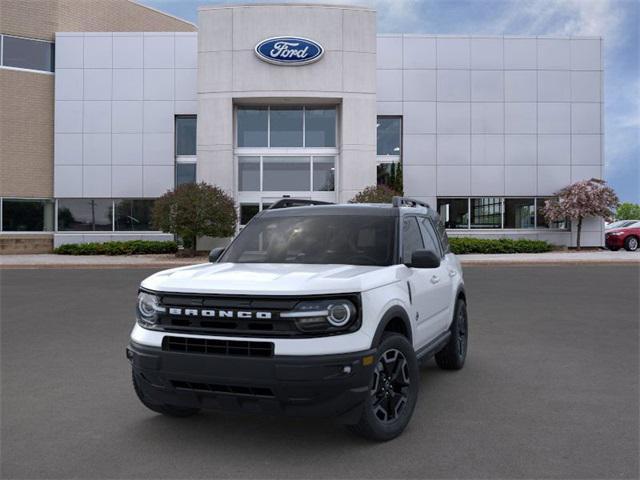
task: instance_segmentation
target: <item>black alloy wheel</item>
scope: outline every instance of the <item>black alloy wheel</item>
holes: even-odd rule
[[[409,395],[409,390],[411,381],[409,371],[409,367],[406,358],[403,353],[394,348],[386,351],[381,355],[374,371],[373,378],[373,383],[370,393],[372,397],[372,406],[374,415],[383,423],[388,423],[392,422],[398,418],[407,404]]]

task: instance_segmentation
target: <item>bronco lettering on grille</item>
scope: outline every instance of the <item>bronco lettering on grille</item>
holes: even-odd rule
[[[245,311],[223,310],[208,309],[178,308],[172,307],[168,309],[170,315],[197,316],[212,318],[221,318],[258,319],[268,320],[272,318],[272,312],[256,311]]]

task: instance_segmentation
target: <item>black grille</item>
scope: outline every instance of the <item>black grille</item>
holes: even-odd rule
[[[163,340],[162,348],[166,351],[204,354],[252,357],[273,357],[274,344],[270,342],[236,341],[181,337],[166,336]]]
[[[225,394],[264,397],[274,397],[273,391],[269,388],[252,386],[241,386],[214,384],[210,384],[172,380],[171,383],[174,388],[181,390],[186,390],[198,392],[206,392],[220,394]]]

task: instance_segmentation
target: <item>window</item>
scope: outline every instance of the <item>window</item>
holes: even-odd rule
[[[429,250],[442,257],[442,252],[440,246],[437,235],[430,220],[424,217],[420,217],[419,222],[423,239],[425,245],[425,249]]]
[[[271,156],[263,158],[263,191],[306,191],[310,190],[310,157],[290,157],[292,156],[280,157]]]
[[[270,147],[304,147],[303,138],[303,117],[304,113],[302,107],[270,107]]]
[[[377,185],[385,185],[399,192],[403,191],[403,186],[402,165],[400,161],[390,162],[384,162],[377,163]]]
[[[192,183],[196,182],[196,162],[188,162],[178,161],[176,164],[176,187],[185,184]]]
[[[240,225],[246,225],[253,217],[259,213],[260,209],[260,204],[240,204]]]
[[[268,107],[239,107],[237,113],[237,141],[238,147],[268,147]]]
[[[50,42],[11,36],[7,35],[2,35],[2,65],[8,67],[18,68],[48,72],[54,72],[54,44]]]
[[[394,233],[396,222],[394,217],[387,216],[349,215],[327,215],[305,216],[266,216],[254,219],[240,233],[236,239],[228,248],[221,260],[225,262],[248,263],[290,263],[313,264],[387,265],[393,264],[395,257]]]
[[[537,205],[536,214],[536,222],[538,228],[563,229],[569,230],[570,224],[568,220],[561,221],[557,222],[550,222],[544,217],[543,210],[546,201],[552,199],[552,197],[547,197],[543,198],[537,198],[536,201]]]
[[[377,122],[377,156],[385,156],[389,155],[394,156],[401,156],[401,127],[402,121],[401,117],[378,117]]]
[[[237,110],[237,147],[242,148],[336,148],[337,111],[335,107],[276,106],[264,107],[250,107],[240,106]]]
[[[2,231],[9,232],[40,232],[53,230],[53,202],[50,200],[32,199],[2,199]]]
[[[197,132],[197,121],[196,116],[192,115],[187,116],[176,116],[175,123],[176,141],[176,156],[196,156]]]
[[[124,199],[120,200],[115,200],[115,231],[150,231],[154,230],[151,224],[152,213],[154,200],[148,199]]]
[[[516,229],[525,228],[535,228],[535,200],[532,198],[512,198],[504,200],[504,228]]]
[[[313,157],[313,191],[334,191],[335,187],[335,157]]]
[[[239,185],[238,186],[239,191],[260,191],[260,157],[253,157],[243,156],[238,158]]]
[[[423,249],[424,247],[423,241],[417,221],[416,217],[405,217],[403,220],[402,243],[402,261],[406,264],[411,262],[412,255],[415,250]]]
[[[311,107],[305,107],[305,147],[336,147],[336,108]]]
[[[437,199],[437,209],[441,220],[444,224],[446,228],[453,229],[468,228],[469,217],[468,213],[469,203],[467,198]]]
[[[471,228],[486,229],[501,228],[502,222],[502,199],[498,197],[486,197],[482,198],[471,198]]]
[[[113,204],[112,200],[106,199],[60,199],[58,202],[58,231],[112,231],[112,220]]]

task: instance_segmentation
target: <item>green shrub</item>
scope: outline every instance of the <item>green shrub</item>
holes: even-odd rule
[[[551,251],[553,247],[550,243],[540,240],[519,239],[515,240],[506,238],[494,239],[487,239],[467,237],[449,237],[449,240],[452,252],[456,254],[499,254],[522,253],[539,253]]]
[[[58,254],[73,255],[123,255],[146,254],[160,254],[175,253],[177,250],[177,244],[173,241],[131,240],[133,241],[114,241],[99,243],[64,244],[54,249],[54,253]]]

